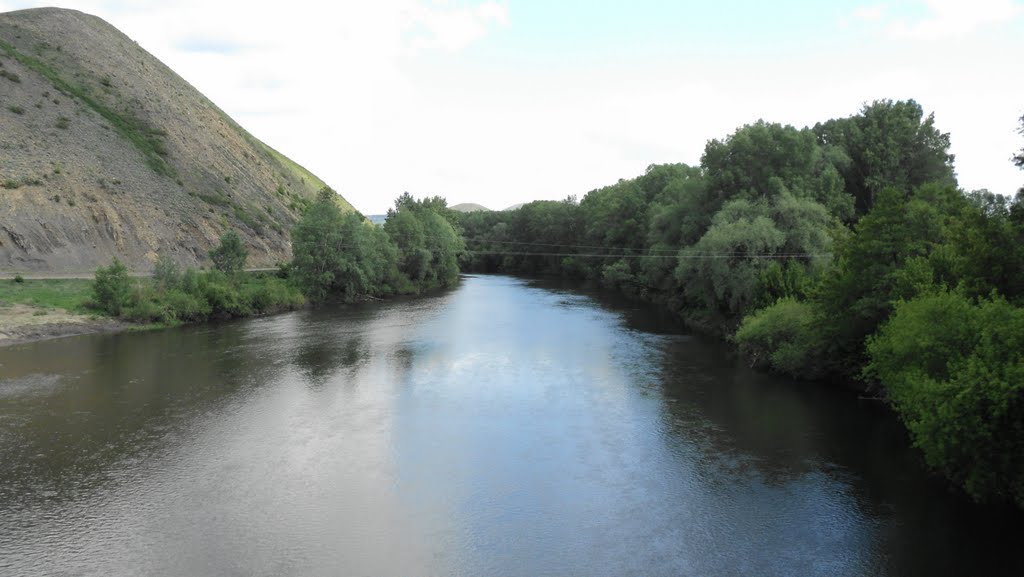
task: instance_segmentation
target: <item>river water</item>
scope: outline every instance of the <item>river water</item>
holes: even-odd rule
[[[803,384],[752,372],[723,344],[684,334],[654,310],[611,301],[599,295],[508,277],[465,277],[458,288],[440,295],[378,304],[312,310],[237,322],[144,333],[79,337],[0,349],[0,575],[364,575],[368,576],[719,575],[923,576],[1024,574],[1022,516],[975,508],[924,472],[898,424],[878,404],[826,386]]]

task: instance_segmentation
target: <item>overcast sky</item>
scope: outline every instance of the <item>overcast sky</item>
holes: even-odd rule
[[[883,98],[916,99],[951,136],[960,186],[1013,195],[1024,176],[1008,159],[1024,142],[1016,132],[1024,107],[1024,78],[1019,60],[1024,34],[1024,0],[820,1],[773,0],[666,1],[536,0],[475,1],[407,0],[319,1],[131,0],[29,1],[0,0],[0,11],[48,5],[77,9],[103,17],[182,75],[252,133],[317,174],[366,214],[383,213],[400,193],[446,196],[450,204],[473,201],[495,209],[535,199],[559,199],[641,174],[650,163],[698,163],[707,139],[725,137],[739,126],[761,119],[800,127],[856,113],[864,103]]]

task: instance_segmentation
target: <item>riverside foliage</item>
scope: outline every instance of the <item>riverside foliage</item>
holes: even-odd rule
[[[451,286],[461,270],[555,275],[595,281],[634,298],[660,303],[691,323],[730,336],[755,365],[798,377],[841,383],[858,382],[889,401],[928,463],[980,501],[1024,503],[1024,243],[1024,189],[1011,200],[983,190],[967,192],[957,188],[949,139],[917,103],[884,100],[865,105],[858,114],[802,129],[759,121],[708,143],[699,165],[651,165],[643,175],[561,201],[537,201],[512,211],[454,213],[440,197],[417,200],[406,193],[397,199],[382,228],[340,208],[336,194],[325,187],[292,232],[294,259],[279,276],[257,279],[236,271],[180,272],[168,261],[159,262],[153,284],[132,282],[119,262],[97,272],[96,303],[109,312],[138,320],[195,321],[218,316],[239,316],[312,301],[352,301]],[[228,234],[214,254],[238,254]],[[1013,160],[1024,169],[1024,149]]]
[[[468,242],[461,266],[474,271],[559,275],[595,281],[638,299],[661,303],[693,324],[731,336],[754,364],[797,377],[859,383],[889,400],[928,462],[980,501],[1024,501],[1024,334],[1024,190],[1011,200],[983,190],[967,192],[957,188],[949,139],[915,101],[881,101],[865,105],[858,114],[802,129],[759,121],[708,143],[699,165],[652,165],[640,176],[558,202],[538,201],[513,211],[465,213],[458,220]],[[1024,169],[1024,149],[1013,160]]]

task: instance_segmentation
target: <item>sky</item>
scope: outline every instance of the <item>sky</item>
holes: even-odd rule
[[[224,0],[0,0],[0,12],[53,4],[101,16],[175,70],[253,134],[318,175],[366,215],[384,213],[400,193],[446,197],[450,205],[472,201],[496,210],[537,199],[561,199],[642,174],[649,164],[679,162],[697,165],[707,140],[726,137],[741,126],[761,119],[801,127],[855,113],[876,99],[915,99],[951,139],[960,186],[1011,195],[1024,183],[1024,174],[1009,161],[1024,145],[1019,119],[1024,113],[1024,76],[1017,61],[1024,32],[1024,0],[816,1],[719,0],[715,2],[674,0],[334,0],[246,1]]]

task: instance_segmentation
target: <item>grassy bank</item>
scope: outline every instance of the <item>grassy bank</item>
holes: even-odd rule
[[[12,279],[0,281],[0,303],[9,304],[23,304],[42,309],[63,309],[74,313],[86,314],[90,312],[86,305],[91,295],[92,280],[82,279],[26,280],[19,282]]]

